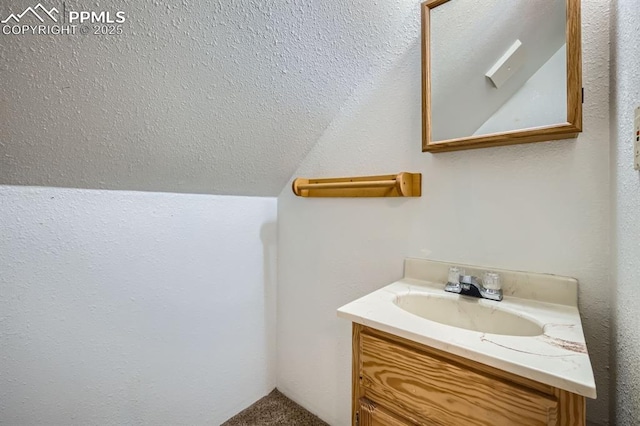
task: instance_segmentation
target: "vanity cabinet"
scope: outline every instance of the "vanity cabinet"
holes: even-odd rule
[[[352,424],[358,426],[458,425],[523,425],[585,425],[585,397],[518,376],[439,350],[371,328],[353,323],[353,331]]]

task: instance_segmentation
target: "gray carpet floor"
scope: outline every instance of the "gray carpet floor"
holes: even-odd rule
[[[220,426],[330,426],[297,404],[287,398],[276,389],[268,395],[224,423]]]

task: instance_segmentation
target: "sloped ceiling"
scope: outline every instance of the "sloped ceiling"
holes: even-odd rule
[[[143,1],[65,2],[65,10],[124,11],[127,18],[121,35],[0,35],[0,184],[31,185],[245,195],[276,195],[358,84],[396,61],[419,36],[419,2],[402,0],[368,1],[285,0],[275,1],[224,0]],[[21,0],[8,0],[0,5],[0,21],[30,5]],[[43,6],[63,10],[62,1],[44,1]],[[37,24],[34,18],[26,14],[21,23]],[[408,25],[416,38],[405,39]]]

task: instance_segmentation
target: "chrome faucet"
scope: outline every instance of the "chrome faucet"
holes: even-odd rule
[[[445,291],[470,296],[498,301],[503,300],[503,293],[501,288],[486,288],[478,277],[470,275],[458,274],[458,268],[452,267],[449,273],[449,280],[445,287]],[[488,278],[497,283],[499,280],[499,276],[495,273],[487,273]]]

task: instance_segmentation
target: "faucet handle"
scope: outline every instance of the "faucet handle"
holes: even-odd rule
[[[484,272],[483,281],[483,287],[488,290],[501,290],[501,278],[499,273],[491,271]]]
[[[460,285],[460,278],[465,274],[464,269],[461,268],[456,266],[451,266],[450,268],[449,266],[448,279],[448,283],[456,286]]]

